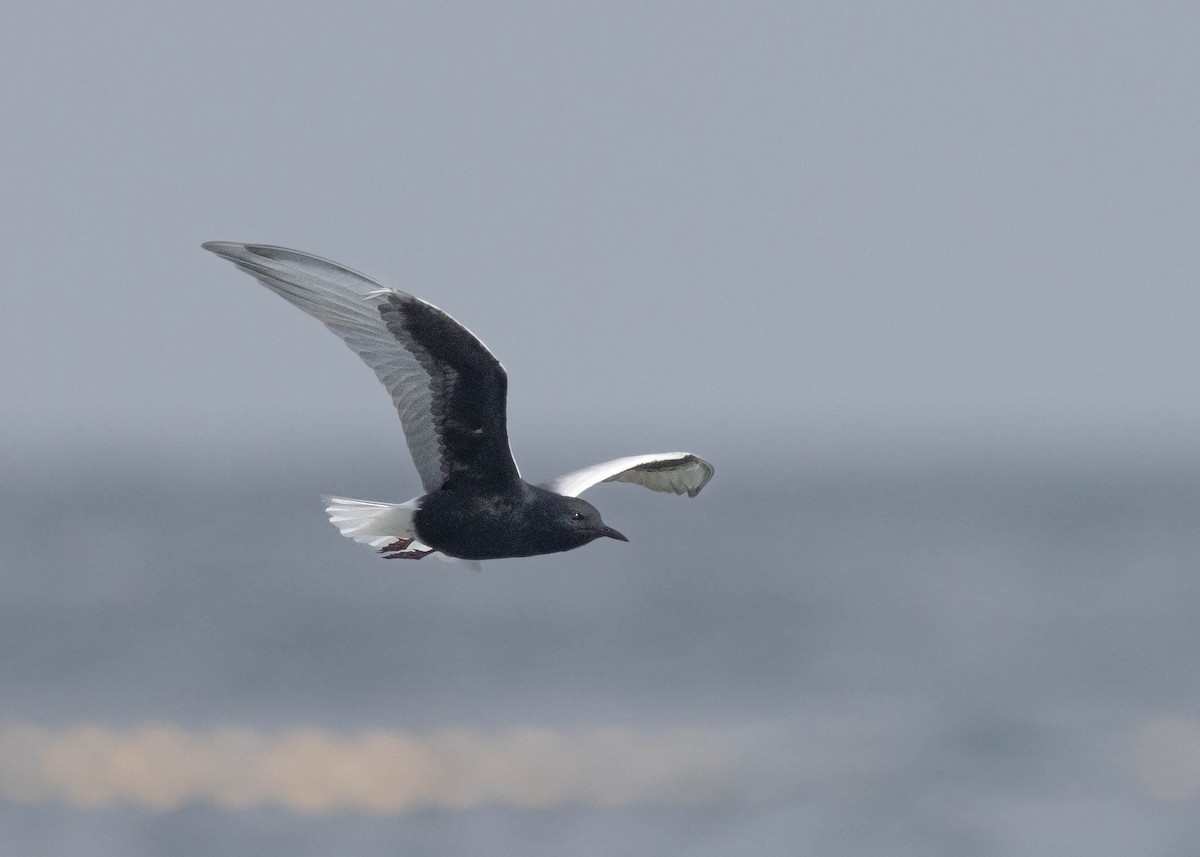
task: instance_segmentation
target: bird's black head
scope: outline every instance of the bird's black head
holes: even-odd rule
[[[524,531],[526,537],[535,541],[536,553],[546,553],[574,549],[599,538],[606,537],[628,542],[624,535],[604,523],[597,509],[584,500],[553,493],[540,488],[531,487],[527,496],[527,526]]]
[[[616,530],[604,524],[598,510],[589,503],[578,498],[568,497],[560,497],[559,507],[554,522],[555,528],[565,536],[569,537],[580,546],[598,538],[606,537],[628,542],[627,538]]]

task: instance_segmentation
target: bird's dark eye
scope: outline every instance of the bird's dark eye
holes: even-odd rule
[[[570,516],[570,520],[574,522],[582,521],[584,517],[582,513],[578,511],[573,511]]]

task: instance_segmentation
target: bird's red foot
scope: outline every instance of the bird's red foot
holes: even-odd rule
[[[393,559],[420,559],[436,551],[432,550],[408,549],[414,540],[401,538],[390,544],[380,549],[380,553],[384,558]]]

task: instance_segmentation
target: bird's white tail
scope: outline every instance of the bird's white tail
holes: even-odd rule
[[[326,509],[331,521],[343,535],[358,542],[381,548],[401,539],[416,539],[412,518],[418,506],[416,499],[400,504],[395,504],[336,497],[325,497],[327,504]],[[413,546],[423,548],[414,540]]]

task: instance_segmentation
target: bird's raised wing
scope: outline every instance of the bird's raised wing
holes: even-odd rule
[[[297,307],[324,323],[370,366],[387,389],[399,413],[407,444],[426,491],[433,491],[457,479],[506,483],[520,477],[509,447],[506,423],[507,376],[501,364],[471,332],[438,308],[406,293],[385,287],[364,276],[332,262],[305,253],[272,246],[209,241],[202,247],[232,262]]]
[[[589,488],[601,482],[627,482],[641,485],[655,491],[671,492],[695,497],[713,476],[714,468],[710,463],[690,453],[674,452],[626,457],[594,465],[559,477],[540,486],[549,491],[565,496],[576,497]]]

